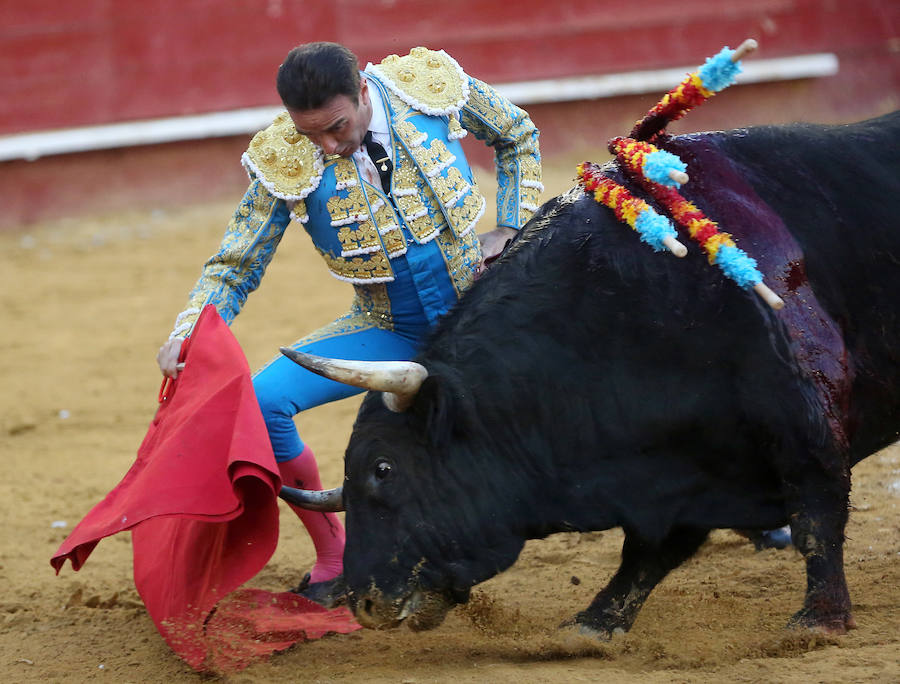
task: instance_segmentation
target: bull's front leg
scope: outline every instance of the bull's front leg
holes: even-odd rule
[[[581,633],[608,640],[614,633],[629,631],[641,607],[655,586],[672,570],[694,554],[708,536],[708,530],[693,528],[680,528],[673,531],[658,544],[649,544],[639,539],[636,534],[626,532],[620,567],[608,584],[594,599],[590,606],[565,622],[562,626],[576,625]]]
[[[802,490],[797,496],[798,504],[791,518],[792,542],[805,558],[807,574],[807,590],[803,608],[790,619],[789,626],[817,629],[833,634],[842,634],[856,625],[851,612],[851,604],[844,572],[843,553],[844,531],[848,516],[849,472],[842,478],[810,478],[802,484]]]

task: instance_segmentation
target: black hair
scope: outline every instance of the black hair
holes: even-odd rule
[[[320,108],[336,95],[345,95],[355,100],[359,97],[360,85],[359,66],[357,57],[347,48],[339,44],[327,42],[314,42],[298,46],[291,50],[279,68],[277,76],[277,90],[286,108],[302,111]]]

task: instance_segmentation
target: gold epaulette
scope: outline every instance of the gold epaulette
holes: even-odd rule
[[[435,51],[422,47],[415,47],[407,56],[389,55],[380,64],[367,66],[367,71],[375,75],[395,94],[408,105],[421,112],[435,116],[455,116],[468,100],[469,93],[468,78],[458,63],[442,50]]]
[[[322,151],[305,136],[298,133],[287,112],[282,112],[270,126],[255,135],[242,158],[242,163],[274,196],[287,200],[302,200],[318,187],[324,170]]]

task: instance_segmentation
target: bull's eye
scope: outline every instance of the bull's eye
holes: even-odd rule
[[[378,460],[375,465],[375,474],[377,480],[382,480],[387,477],[390,473],[392,469],[391,463],[385,460]]]

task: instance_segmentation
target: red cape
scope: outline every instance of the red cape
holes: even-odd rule
[[[132,530],[135,584],[153,621],[170,646],[195,669],[237,670],[259,657],[329,632],[345,633],[360,628],[345,609],[330,612],[294,594],[244,590],[218,605],[220,600],[258,573],[274,552],[278,536],[277,494],[282,484],[242,350],[215,308],[207,305],[181,351],[185,367],[175,382],[164,384],[160,394],[160,406],[139,449],[136,460],[119,484],[85,516],[49,561],[58,573],[68,557],[77,572],[101,538],[126,530]]]

